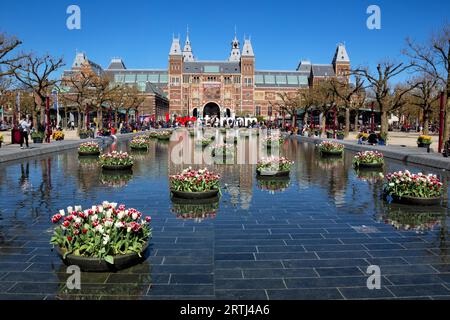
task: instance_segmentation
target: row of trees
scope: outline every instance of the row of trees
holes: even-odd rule
[[[347,135],[350,127],[350,111],[374,104],[381,117],[381,132],[387,135],[389,114],[414,110],[419,110],[422,116],[424,133],[428,134],[428,129],[430,117],[438,108],[441,91],[446,94],[444,130],[444,137],[449,137],[450,119],[450,25],[446,24],[438,33],[433,34],[428,42],[424,44],[419,44],[408,38],[403,53],[408,62],[398,62],[386,61],[379,63],[373,71],[367,66],[359,67],[351,70],[349,75],[354,79],[353,83],[349,83],[348,78],[331,78],[314,84],[308,89],[300,89],[296,94],[280,93],[278,102],[273,105],[281,112],[291,115],[294,123],[298,110],[302,109],[306,118],[310,110],[318,110],[326,116],[329,112],[345,112],[345,130]],[[403,82],[394,82],[397,77],[405,73],[410,74],[409,80]],[[321,130],[325,130],[326,117],[322,117]]]
[[[53,98],[51,93],[56,90],[64,106],[65,113],[74,111],[78,112],[78,119],[84,117],[85,121],[79,122],[79,128],[90,123],[89,115],[92,111],[97,113],[97,123],[100,129],[103,125],[103,114],[104,110],[114,111],[115,116],[114,123],[117,127],[118,121],[117,116],[120,110],[125,110],[127,119],[130,110],[137,111],[144,101],[144,97],[136,86],[125,86],[114,84],[108,75],[95,73],[89,64],[81,66],[80,70],[66,75],[60,80],[56,79],[55,74],[65,65],[62,58],[56,58],[49,55],[38,56],[33,53],[16,52],[22,42],[14,37],[9,36],[0,32],[0,106],[10,105],[14,107],[16,103],[16,93],[20,92],[21,114],[32,114],[33,124],[36,128],[39,123],[44,124],[44,118],[45,106],[47,97]]]

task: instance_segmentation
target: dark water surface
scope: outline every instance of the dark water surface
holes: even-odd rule
[[[76,150],[0,165],[0,299],[299,299],[399,298],[403,297],[450,298],[450,258],[446,206],[425,208],[389,204],[381,199],[381,182],[376,171],[355,171],[352,167],[352,153],[346,152],[342,159],[322,159],[312,145],[292,140],[282,145],[282,153],[295,162],[290,179],[261,180],[256,177],[254,165],[214,165],[209,168],[222,174],[223,195],[219,202],[209,202],[201,205],[171,201],[168,189],[168,176],[182,169],[183,165],[173,165],[170,156],[175,143],[153,142],[148,153],[134,153],[136,161],[132,174],[113,175],[102,172],[95,159],[79,159]],[[152,216],[153,237],[147,260],[142,264],[117,273],[82,274],[81,290],[69,290],[66,286],[66,270],[49,243],[52,230],[51,216],[67,206],[82,205],[84,209],[104,200],[123,203]],[[436,173],[448,184],[448,173],[387,161],[384,172],[408,169],[413,172]],[[381,269],[381,290],[367,290],[368,265],[378,265]],[[127,150],[127,143],[117,145],[117,150]]]

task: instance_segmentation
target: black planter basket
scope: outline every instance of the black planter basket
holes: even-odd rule
[[[194,200],[207,199],[211,198],[218,197],[219,191],[220,190],[215,190],[203,192],[188,192],[176,191],[171,189],[171,193],[174,198],[183,199],[189,199]]]
[[[32,138],[34,144],[35,143],[43,143],[43,138]]]
[[[344,151],[324,151],[322,150],[320,151],[322,156],[332,156],[330,157],[342,156],[342,155]]]
[[[403,204],[409,205],[426,206],[439,206],[443,200],[443,198],[441,197],[429,198],[419,198],[406,196],[400,197],[396,195],[391,195],[393,202]]]
[[[427,148],[432,144],[430,143],[418,143],[418,147],[421,148]]]
[[[361,169],[373,169],[382,168],[384,166],[384,162],[380,162],[382,163],[363,163],[355,164],[355,167],[357,167]]]
[[[132,169],[133,165],[102,165],[102,167],[104,170],[115,171],[113,170],[122,171],[128,171]]]
[[[283,171],[271,172],[265,171],[267,172],[257,170],[257,173],[258,177],[287,177],[290,175],[290,171]]]
[[[145,256],[145,252],[149,245],[148,241],[141,252],[141,257],[136,253],[114,256],[114,264],[110,264],[103,259],[89,257],[85,257],[68,254],[64,259],[64,254],[60,247],[54,247],[58,255],[67,266],[74,265],[80,267],[81,271],[88,272],[113,272],[125,269],[141,263],[146,260]]]
[[[100,155],[100,151],[92,152],[88,152],[78,151],[79,156],[98,156]]]
[[[148,146],[142,147],[134,146],[130,146],[130,149],[134,150],[143,151],[143,150],[146,151],[148,150]]]

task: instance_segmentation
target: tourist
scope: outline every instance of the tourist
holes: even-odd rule
[[[374,131],[371,131],[368,138],[368,144],[373,145],[377,145],[378,143],[378,137],[375,133]]]
[[[20,143],[20,148],[23,149],[24,149],[23,144],[25,140],[26,146],[26,148],[29,148],[28,136],[30,131],[31,124],[29,120],[24,116],[20,122],[19,124],[20,136],[21,136]]]

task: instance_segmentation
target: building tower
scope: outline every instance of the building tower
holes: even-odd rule
[[[189,37],[189,27],[187,30],[187,34],[185,44],[183,50],[183,61],[186,62],[193,62],[194,60],[193,51],[192,53],[191,43]]]
[[[241,55],[240,48],[240,44],[237,38],[236,32],[235,31],[235,36],[232,42],[232,48],[229,59],[230,62],[240,62]]]
[[[241,58],[242,90],[242,111],[246,114],[256,114],[254,107],[254,85],[255,63],[255,57],[254,53],[250,39],[245,39],[242,51]]]
[[[169,93],[170,109],[172,113],[178,116],[182,115],[182,88],[181,84],[182,80],[183,56],[183,53],[181,49],[179,36],[178,38],[173,37],[172,43],[169,55],[169,72],[168,70],[169,78],[168,89]]]
[[[346,49],[344,44],[340,43],[338,45],[332,62],[335,73],[337,77],[342,79],[346,79],[347,83],[349,81],[350,73],[350,60]]]

